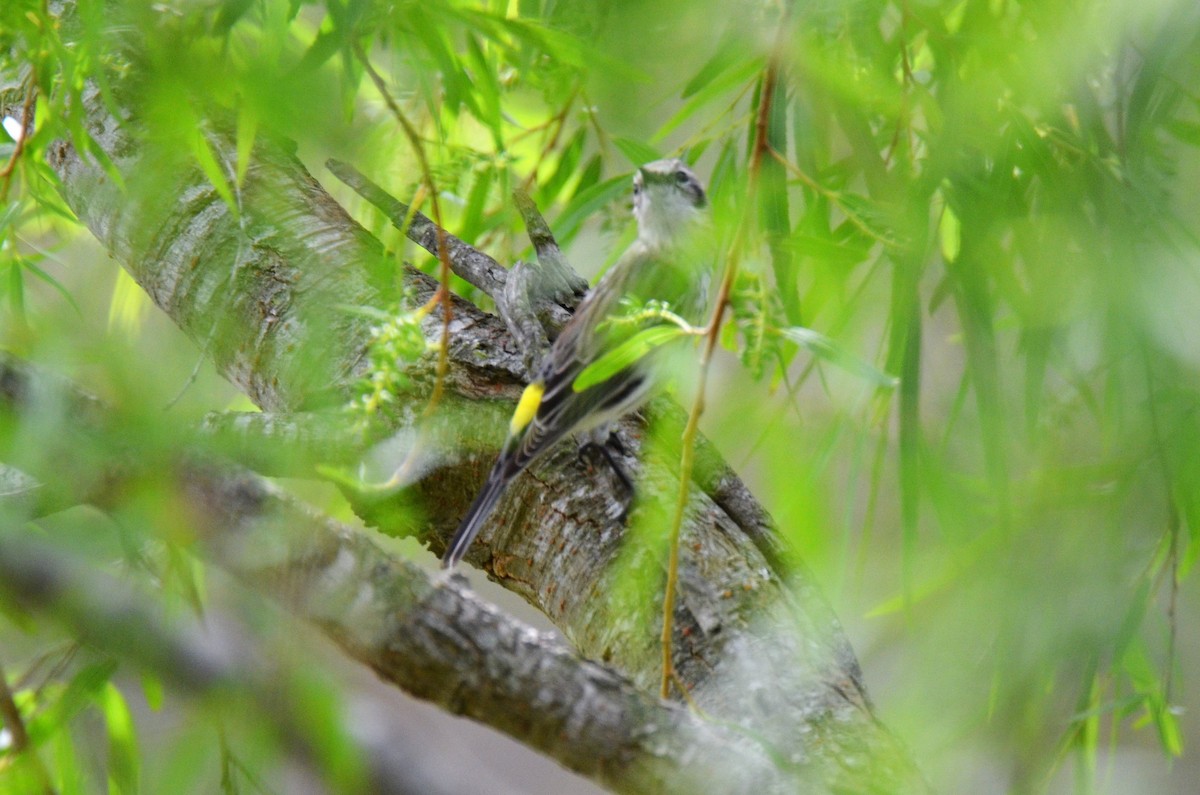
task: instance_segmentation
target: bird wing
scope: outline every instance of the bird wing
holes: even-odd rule
[[[636,242],[586,296],[545,357],[537,381],[541,394],[537,410],[520,432],[520,438],[506,464],[506,469],[515,474],[561,438],[575,431],[596,426],[635,405],[649,385],[644,370],[634,365],[587,389],[576,392],[574,383],[579,374],[611,345],[611,335],[601,330],[600,325],[612,312],[628,289],[630,283],[645,267],[654,268],[653,258],[644,246]]]

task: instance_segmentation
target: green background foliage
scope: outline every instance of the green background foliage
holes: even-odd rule
[[[1192,0],[816,0],[783,11],[768,3],[511,0],[130,2],[79,0],[79,32],[69,36],[44,2],[9,0],[0,7],[0,88],[29,98],[34,130],[21,146],[0,135],[0,293],[4,347],[67,373],[117,406],[128,424],[121,443],[163,455],[176,429],[212,407],[243,406],[71,220],[44,159],[49,144],[62,137],[97,158],[77,102],[87,80],[109,91],[111,38],[134,35],[145,45],[136,83],[139,133],[169,161],[199,165],[232,207],[257,136],[288,137],[317,176],[389,247],[433,272],[436,265],[318,167],[330,155],[352,162],[402,199],[428,202],[431,182],[445,227],[508,264],[530,253],[509,193],[527,186],[578,269],[595,274],[630,241],[628,176],[637,163],[683,152],[708,182],[718,224],[750,226],[703,428],[750,481],[845,619],[882,718],[908,742],[941,792],[1187,792],[1196,775],[1196,561],[1200,498],[1200,10]],[[17,615],[2,626],[3,662],[61,792],[161,790],[188,770],[195,736],[179,732],[162,762],[148,765],[126,702],[137,678],[105,660],[90,660],[35,691],[21,675],[55,632]],[[91,566],[123,569],[179,609],[202,598],[204,574],[175,547],[188,537],[161,483],[121,501],[122,539],[96,540],[97,515],[77,511],[27,531],[71,540]],[[227,791],[273,775],[277,739],[257,738],[245,760],[223,763]],[[746,174],[769,62],[781,69],[763,134],[772,148],[751,191]],[[231,180],[198,132],[209,118],[236,125],[242,155]],[[53,450],[54,406],[31,419],[5,418],[5,443]],[[328,745],[327,782],[353,780],[336,719],[312,728]],[[363,66],[365,53],[417,134],[431,173],[423,175],[416,153]],[[316,715],[332,712],[328,683],[297,673]],[[88,477],[104,449],[77,455],[67,477]],[[84,715],[103,716],[106,751],[80,725]],[[25,775],[0,753],[0,785]],[[152,560],[130,563],[129,546],[152,548]],[[238,734],[270,734],[247,715]],[[105,755],[104,776],[80,757]],[[457,279],[455,291],[486,301]]]

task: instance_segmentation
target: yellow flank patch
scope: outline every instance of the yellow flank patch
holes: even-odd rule
[[[546,388],[542,382],[538,381],[528,385],[524,391],[510,422],[510,434],[515,435],[521,432],[533,419],[540,404]]]

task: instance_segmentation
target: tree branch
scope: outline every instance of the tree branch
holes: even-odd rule
[[[331,173],[383,213],[397,229],[403,231],[408,238],[434,256],[438,256],[438,227],[431,219],[387,193],[384,189],[350,165],[330,158],[325,164]],[[496,260],[472,247],[448,232],[444,232],[452,272],[488,295],[493,297],[502,289],[508,273]]]
[[[453,712],[478,719],[550,755],[568,767],[620,792],[691,793],[707,785],[726,793],[792,792],[798,772],[777,767],[765,748],[742,732],[705,721],[676,705],[664,704],[612,671],[583,658],[549,636],[499,613],[466,591],[459,577],[434,582],[421,568],[384,552],[363,534],[319,516],[255,476],[227,465],[201,464],[181,458],[175,473],[197,531],[214,559],[249,586],[278,600],[297,615],[318,625],[348,653],[403,689]],[[87,642],[151,668],[185,691],[203,695],[231,686],[261,704],[273,703],[263,689],[278,678],[230,637],[200,640],[198,625],[172,629],[140,597],[48,552],[0,535],[0,582],[17,601],[53,611]],[[46,384],[65,385],[7,357],[0,361],[0,379],[18,387],[7,394],[46,394]],[[161,464],[142,472],[124,464],[118,466],[128,479],[164,476]],[[3,408],[15,414],[31,407],[10,400]],[[97,430],[85,424],[70,431],[86,435]],[[65,397],[70,401],[82,394],[73,388]],[[118,632],[112,625],[126,617]]]
[[[254,705],[259,715],[281,735],[290,750],[319,771],[325,758],[312,735],[311,719],[296,712],[302,702],[288,695],[294,677],[275,655],[262,648],[242,623],[225,612],[208,605],[203,621],[180,615],[166,616],[151,597],[44,542],[32,542],[11,531],[0,532],[0,595],[28,610],[49,614],[87,645],[152,672],[175,690],[218,710],[233,699]],[[364,760],[370,791],[403,795],[416,792],[451,795],[453,790],[439,782],[445,779],[402,748],[396,748],[395,738],[373,737],[371,727],[349,724],[347,728]],[[48,793],[51,779],[42,771]]]

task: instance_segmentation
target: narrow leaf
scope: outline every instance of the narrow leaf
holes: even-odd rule
[[[752,57],[725,72],[711,82],[691,97],[655,134],[652,140],[661,141],[704,106],[726,95],[732,88],[747,84],[762,67],[762,60],[758,57]]]
[[[629,182],[627,175],[622,175],[597,184],[578,194],[574,197],[557,220],[554,231],[560,243],[570,239],[587,218],[627,191]]]
[[[250,162],[254,143],[256,139],[258,127],[258,121],[257,114],[247,102],[243,102],[240,109],[236,135],[237,158],[235,180],[239,189],[243,186]]]
[[[32,260],[25,258],[19,260],[21,265],[33,275],[50,286],[60,294],[72,307],[78,314],[82,315],[82,311],[77,303],[66,287],[48,273],[35,264]]]
[[[110,787],[110,793],[119,793],[123,795],[139,792],[138,782],[140,762],[132,716],[123,696],[115,685],[110,681],[104,689],[101,699],[101,705],[105,718],[108,737],[108,771]]]
[[[616,138],[612,141],[617,147],[632,163],[636,167],[655,160],[661,159],[662,155],[654,148],[642,142],[626,138]]]
[[[580,128],[561,151],[554,173],[540,185],[539,198],[541,206],[549,206],[566,186],[572,176],[576,174],[582,154],[588,128]]]
[[[209,143],[198,126],[192,128],[188,141],[192,154],[202,171],[219,195],[235,216],[240,215],[235,197],[224,172],[217,160]]]
[[[155,711],[160,710],[163,704],[164,698],[164,689],[162,681],[157,675],[149,672],[143,672],[141,676],[141,682],[143,694],[148,706]]]
[[[723,39],[716,51],[694,76],[689,81],[682,91],[681,98],[688,99],[709,84],[717,77],[729,69],[736,61],[737,55],[745,51],[744,43],[728,33]]]
[[[778,330],[781,336],[804,347],[812,353],[882,388],[891,389],[898,385],[899,379],[876,368],[866,361],[847,352],[832,339],[811,329],[794,326]]]
[[[657,325],[641,331],[606,353],[589,365],[577,376],[572,385],[573,392],[581,392],[612,377],[641,359],[657,348],[688,333],[677,325]]]

